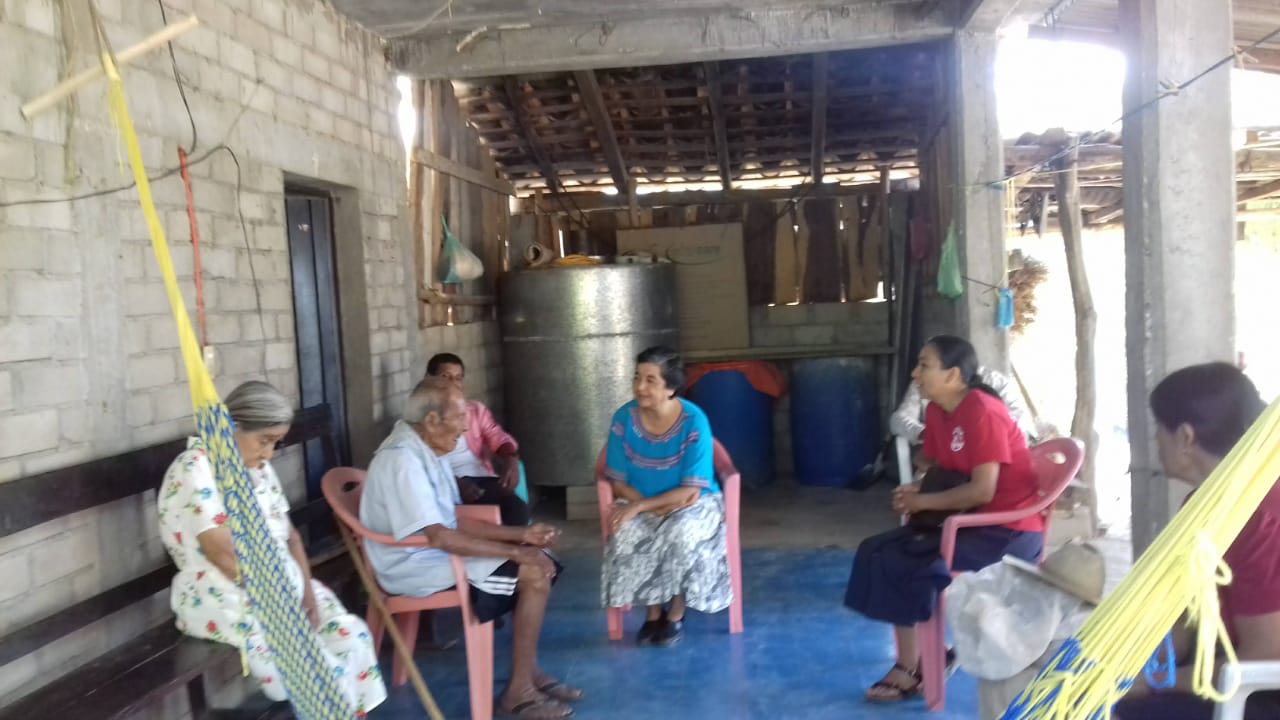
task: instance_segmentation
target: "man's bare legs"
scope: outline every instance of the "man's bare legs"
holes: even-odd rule
[[[517,579],[517,602],[513,617],[512,663],[510,678],[499,699],[500,707],[509,710],[528,702],[545,702],[549,706],[537,717],[568,717],[572,711],[538,689],[556,683],[556,679],[542,672],[537,663],[537,647],[551,587],[551,578],[542,566],[532,563],[520,564]]]

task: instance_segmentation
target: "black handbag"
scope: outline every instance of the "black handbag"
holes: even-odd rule
[[[936,466],[927,470],[921,481],[920,494],[927,494],[944,492],[967,483],[970,479],[969,475],[959,471],[940,468]],[[919,529],[936,528],[941,527],[946,518],[965,511],[959,510],[929,510],[911,514],[907,523],[910,527]]]

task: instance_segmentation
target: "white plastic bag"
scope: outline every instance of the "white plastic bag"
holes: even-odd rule
[[[484,270],[482,260],[462,244],[451,232],[446,221],[442,215],[444,235],[443,249],[441,256],[441,282],[445,284],[458,284],[481,277]]]
[[[996,563],[978,572],[961,574],[946,590],[946,619],[953,634],[958,665],[966,672],[981,679],[1005,680],[1030,667],[1043,655],[1053,642],[1070,636],[1087,616],[1089,608],[1078,599],[1005,564]]]

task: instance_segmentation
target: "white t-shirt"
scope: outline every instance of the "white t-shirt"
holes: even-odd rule
[[[450,529],[458,527],[454,508],[461,502],[454,476],[448,466],[426,446],[410,426],[398,420],[392,432],[379,448],[370,464],[360,504],[360,520],[369,529],[401,540],[421,531],[428,526],[438,524]],[[366,540],[366,551],[380,585],[390,594],[424,596],[453,586],[455,581],[448,554],[439,549],[390,547]]]
[[[471,451],[466,441],[465,435],[460,435],[454,449],[443,457],[444,462],[450,467],[455,478],[492,476],[492,474]]]

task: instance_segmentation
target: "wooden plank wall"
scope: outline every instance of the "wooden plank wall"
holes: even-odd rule
[[[565,229],[567,254],[613,255],[616,251],[616,234],[619,229],[685,226],[699,224],[741,222],[743,226],[749,304],[756,305],[854,301],[874,298],[884,274],[885,238],[881,216],[882,196],[876,190],[864,190],[844,196],[783,201],[767,200],[630,210],[625,209],[567,213],[544,195],[530,203],[540,232],[539,241],[555,249],[555,228]]]
[[[416,217],[420,212],[421,222],[413,223],[416,244],[423,249],[416,254],[416,271],[419,284],[463,297],[492,296],[496,288],[496,277],[504,270],[506,242],[509,236],[510,212],[509,197],[433,169],[418,170],[421,166],[415,164],[410,175],[411,194],[409,201]],[[481,146],[477,132],[466,124],[451,84],[446,81],[423,82],[423,131],[417,137],[424,149],[491,176],[496,172],[492,156]],[[442,218],[448,222],[450,231],[484,262],[485,274],[477,280],[446,287],[439,282],[440,258],[444,241]],[[481,321],[492,318],[492,307],[487,305],[461,305],[450,308],[440,305],[429,305],[420,316],[420,326]]]

